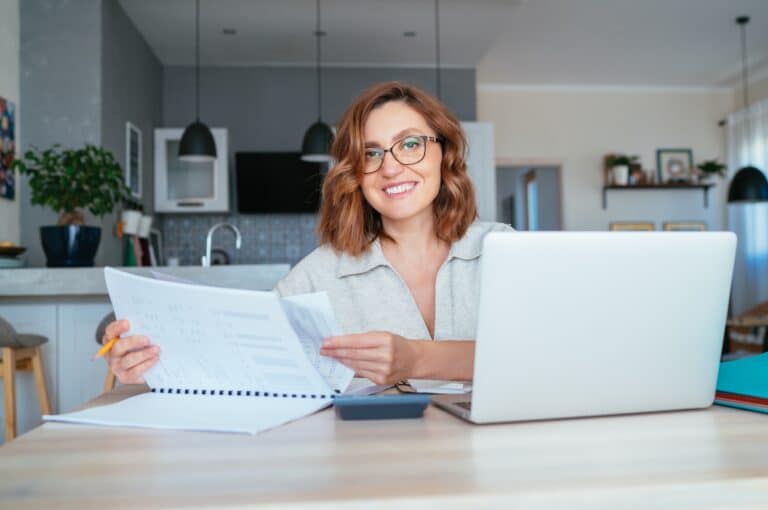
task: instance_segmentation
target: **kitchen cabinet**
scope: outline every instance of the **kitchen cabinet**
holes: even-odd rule
[[[178,156],[179,143],[183,132],[183,128],[157,128],[154,133],[155,149],[155,212],[229,212],[228,131],[224,128],[211,128],[216,145],[217,157],[213,162],[191,162],[181,161]]]

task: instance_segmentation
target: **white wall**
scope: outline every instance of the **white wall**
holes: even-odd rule
[[[679,90],[615,88],[525,88],[513,86],[481,84],[478,88],[478,120],[494,123],[497,161],[507,165],[528,160],[562,163],[563,228],[567,230],[606,230],[610,221],[654,221],[658,230],[665,220],[704,220],[712,230],[723,228],[725,187],[723,182],[710,192],[709,208],[704,209],[702,191],[609,191],[607,209],[601,209],[602,157],[611,151],[640,155],[644,169],[655,169],[656,148],[692,148],[695,163],[715,156],[725,162],[725,132],[716,124],[733,109],[733,92],[729,90]]]
[[[20,127],[19,62],[20,27],[19,20],[19,0],[0,0],[0,96],[14,103],[16,108],[15,120],[16,124],[15,135],[17,148],[19,145]],[[0,241],[9,240],[17,244],[20,240],[19,200],[19,180],[17,175],[16,184],[16,198],[12,201],[0,197]]]

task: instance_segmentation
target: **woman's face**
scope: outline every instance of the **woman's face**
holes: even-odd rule
[[[372,173],[364,174],[361,187],[367,202],[380,213],[384,222],[399,222],[432,215],[432,203],[440,190],[441,176],[442,148],[439,143],[411,138],[407,136],[438,136],[420,114],[402,101],[390,101],[371,111],[364,127],[365,147],[370,148],[388,149],[397,142],[404,141],[399,147],[405,152],[420,143],[426,143],[426,151],[422,160],[417,163],[405,165],[397,161],[389,151],[385,153],[379,170]]]

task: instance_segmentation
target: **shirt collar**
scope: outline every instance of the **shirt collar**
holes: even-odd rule
[[[365,273],[379,266],[391,267],[381,248],[380,240],[376,238],[364,253],[358,256],[353,256],[346,253],[341,253],[336,269],[336,276],[340,278],[352,275]],[[452,244],[446,262],[449,262],[455,258],[466,260],[472,260],[481,256],[482,250],[482,242],[485,231],[474,222],[461,239]]]

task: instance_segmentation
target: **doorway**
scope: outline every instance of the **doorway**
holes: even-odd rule
[[[540,231],[562,230],[561,177],[561,166],[503,165],[496,168],[497,196],[497,221],[509,224],[517,230]]]

